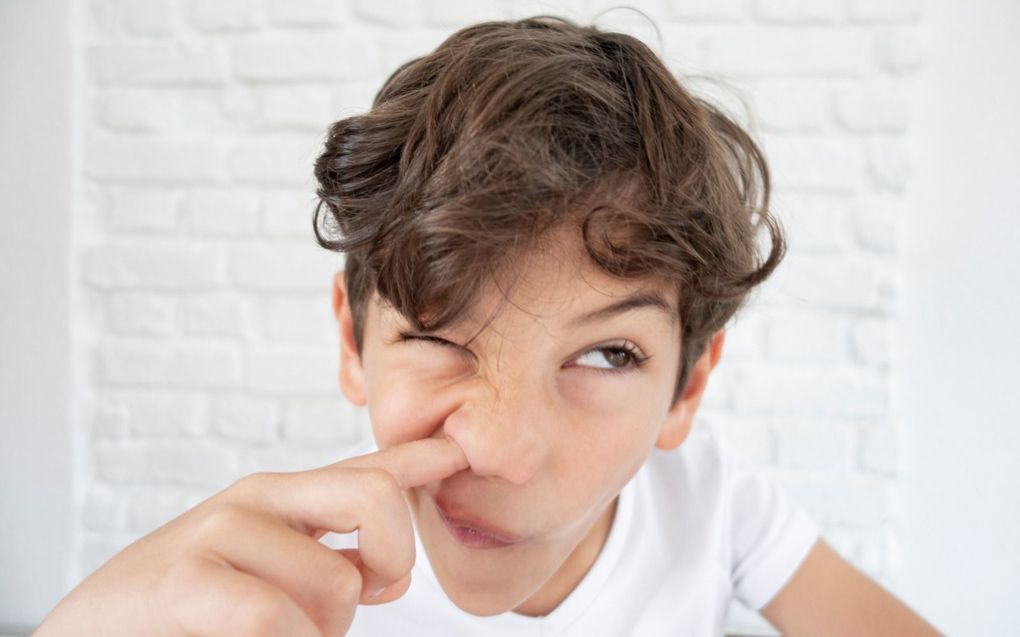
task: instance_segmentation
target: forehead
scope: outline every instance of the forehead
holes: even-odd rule
[[[613,277],[595,264],[586,252],[579,232],[568,229],[557,229],[544,235],[534,247],[509,260],[483,283],[473,306],[464,310],[461,318],[453,328],[472,327],[478,328],[493,320],[539,322],[564,326],[572,325],[573,318],[641,292],[661,297],[670,306],[675,322],[678,302],[678,293],[675,283],[664,278],[628,279]],[[382,311],[394,319],[399,318],[392,308],[384,307]]]

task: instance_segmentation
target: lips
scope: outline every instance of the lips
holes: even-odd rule
[[[467,543],[479,547],[509,545],[521,542],[523,538],[515,533],[501,528],[468,512],[461,508],[439,497],[434,498],[438,512],[457,537],[463,541],[467,538]],[[465,534],[464,530],[471,531]]]

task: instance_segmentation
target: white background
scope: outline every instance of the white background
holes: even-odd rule
[[[334,457],[366,430],[367,420],[338,402],[326,290],[334,258],[310,244],[303,194],[321,130],[331,119],[360,110],[396,61],[425,52],[448,33],[509,4],[480,2],[477,17],[451,3],[230,2],[9,0],[0,4],[0,203],[4,220],[0,240],[0,626],[31,628],[82,577],[129,542],[237,477],[256,468],[309,467]],[[1010,2],[729,1],[636,3],[662,27],[665,49],[689,70],[726,75],[750,97],[777,184],[777,205],[791,232],[791,257],[761,300],[733,329],[702,415],[781,480],[820,521],[836,547],[949,635],[1012,633],[1020,624],[1020,554],[1013,540],[1020,532],[1020,417],[1015,389],[1020,272],[1013,250],[1020,235],[1020,208],[1014,192],[1018,175],[1020,7]],[[357,61],[372,72],[329,79],[295,59],[274,68],[274,37],[304,38],[350,24],[387,44]],[[600,3],[514,3],[515,15],[562,11],[594,16]],[[173,272],[144,270],[122,246],[159,245]],[[125,79],[139,44],[158,47],[148,79]],[[200,53],[189,64],[158,57],[175,46]],[[148,165],[140,158],[168,150],[180,160]],[[732,627],[761,625],[738,614]],[[224,78],[215,75],[226,51]]]

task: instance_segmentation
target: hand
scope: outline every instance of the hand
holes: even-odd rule
[[[248,475],[123,549],[79,584],[47,616],[33,637],[80,634],[133,637],[236,636],[337,637],[349,630],[358,604],[380,604],[398,599],[409,589],[416,545],[409,509],[402,490],[447,477],[469,466],[463,451],[452,439],[427,438],[311,470],[285,473],[263,472]],[[348,533],[358,529],[358,549],[332,549],[317,540],[329,531]]]

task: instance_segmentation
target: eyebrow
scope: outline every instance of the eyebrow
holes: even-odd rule
[[[570,321],[569,326],[576,327],[601,320],[605,320],[630,311],[642,308],[657,309],[667,317],[671,323],[677,319],[676,312],[670,303],[657,293],[648,291],[641,291],[604,307],[576,317]]]

